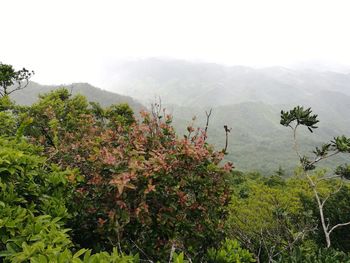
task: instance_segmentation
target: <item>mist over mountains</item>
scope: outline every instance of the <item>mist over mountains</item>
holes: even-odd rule
[[[319,116],[320,121],[318,130],[312,135],[307,131],[301,131],[302,148],[309,154],[315,146],[330,140],[335,136],[342,134],[348,134],[350,130],[350,74],[316,70],[304,69],[295,70],[282,67],[273,67],[258,69],[240,66],[226,66],[209,63],[200,63],[177,60],[153,59],[127,62],[121,65],[115,70],[118,81],[114,89],[133,97],[148,105],[157,97],[161,98],[162,102],[174,116],[175,126],[184,133],[193,116],[198,117],[195,124],[204,128],[205,120],[205,111],[213,107],[213,113],[210,121],[209,140],[218,147],[223,147],[224,137],[223,124],[233,128],[230,137],[229,154],[226,159],[233,160],[238,169],[247,170],[257,170],[270,173],[281,166],[291,171],[297,162],[292,147],[290,131],[279,124],[280,113],[281,109],[288,110],[297,105],[312,108]]]
[[[115,75],[118,79],[118,83],[114,88],[120,93],[129,95],[142,101],[153,100],[155,95],[160,96],[166,103],[184,106],[198,106],[207,107],[227,105],[250,101],[257,101],[272,104],[299,103],[303,100],[308,99],[322,91],[340,92],[350,96],[349,84],[350,80],[350,74],[305,70],[293,70],[282,67],[273,67],[258,69],[240,66],[226,66],[215,64],[190,62],[179,60],[148,59],[136,61],[126,62],[118,66],[115,70]]]
[[[126,62],[115,67],[110,78],[116,80],[112,88],[120,94],[116,94],[102,90],[83,83],[68,85],[68,89],[72,88],[73,94],[78,93],[85,95],[91,101],[97,101],[104,105],[115,103],[129,103],[136,113],[145,106],[147,107],[160,97],[164,106],[174,117],[174,124],[180,136],[186,133],[186,127],[191,124],[191,119],[196,116],[194,126],[205,127],[205,111],[213,109],[209,127],[209,141],[219,149],[224,146],[224,133],[223,126],[227,125],[232,128],[229,138],[229,145],[227,159],[233,161],[238,170],[250,171],[257,170],[267,174],[277,170],[280,166],[290,173],[296,165],[298,160],[292,150],[291,131],[279,124],[280,111],[290,109],[297,105],[311,107],[320,119],[319,128],[312,135],[306,130],[301,131],[301,146],[305,153],[310,155],[314,147],[330,140],[335,136],[343,134],[349,135],[350,127],[350,74],[306,69],[294,70],[282,67],[273,67],[258,69],[240,66],[225,66],[216,64],[164,59],[146,59]],[[14,94],[14,98],[20,103],[29,104],[34,102],[38,94],[57,88],[59,86],[43,86],[32,82],[29,87],[23,91]],[[340,156],[339,161],[345,161]]]

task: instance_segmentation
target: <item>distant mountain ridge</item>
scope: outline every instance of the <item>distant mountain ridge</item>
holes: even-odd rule
[[[115,73],[118,79],[114,89],[148,103],[154,101],[155,96],[160,96],[163,103],[174,117],[174,123],[179,133],[186,133],[186,126],[191,123],[192,116],[197,116],[196,125],[201,127],[205,126],[205,111],[213,107],[209,130],[209,142],[214,143],[217,148],[223,147],[224,139],[223,124],[233,128],[229,136],[229,154],[226,158],[234,162],[237,168],[243,170],[258,170],[265,173],[270,173],[278,169],[279,165],[291,172],[298,162],[293,150],[290,131],[279,124],[280,110],[288,110],[297,105],[312,108],[315,113],[319,115],[320,122],[318,130],[311,134],[306,130],[300,130],[301,145],[306,155],[310,155],[314,147],[330,140],[335,136],[344,134],[350,136],[350,74],[304,70],[293,70],[281,67],[275,67],[256,69],[240,66],[229,67],[216,64],[191,62],[176,60],[152,59],[127,62],[115,69]],[[340,158],[337,160],[348,161]]]
[[[127,103],[133,109],[136,114],[141,110],[146,108],[136,100],[128,96],[122,95],[104,90],[98,88],[91,85],[87,83],[76,83],[65,85],[41,85],[35,82],[30,82],[28,86],[24,89],[18,91],[11,94],[11,98],[13,99],[18,103],[24,105],[30,105],[38,100],[38,95],[41,94],[46,93],[58,88],[64,87],[72,91],[72,94],[80,94],[86,96],[87,100],[90,101],[99,102],[103,106],[108,106],[114,104]]]
[[[259,101],[269,104],[299,103],[303,100],[323,90],[340,92],[350,96],[350,74],[346,74],[331,72],[323,72],[307,70],[293,70],[281,67],[273,67],[258,69],[240,66],[226,66],[209,63],[198,63],[179,60],[147,59],[136,61],[126,62],[114,70],[119,82],[114,86],[115,90],[143,101],[152,101],[155,96],[160,96],[166,103],[182,106],[221,106],[250,101],[255,102]]]

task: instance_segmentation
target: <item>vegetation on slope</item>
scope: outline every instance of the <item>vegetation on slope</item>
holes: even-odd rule
[[[314,133],[319,118],[311,110],[300,107],[281,112],[281,125],[291,128],[294,146],[299,164],[294,176],[286,177],[282,168],[269,176],[262,176],[258,173],[245,173],[234,171],[232,162],[223,162],[226,150],[217,151],[208,143],[206,131],[189,125],[186,136],[178,136],[171,125],[172,117],[168,115],[156,104],[150,113],[142,112],[140,120],[136,120],[130,107],[125,104],[103,107],[96,103],[89,103],[83,95],[72,95],[68,89],[59,89],[40,96],[39,100],[31,106],[15,105],[6,94],[0,98],[0,235],[0,258],[4,262],[209,262],[350,262],[349,248],[350,218],[350,187],[346,180],[350,179],[350,167],[346,164],[337,167],[334,172],[317,168],[320,162],[340,153],[348,159],[350,151],[350,139],[345,136],[338,136],[314,150],[314,157],[304,156],[297,142],[297,127],[304,126]]]

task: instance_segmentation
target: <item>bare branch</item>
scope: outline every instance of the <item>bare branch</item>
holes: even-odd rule
[[[334,226],[330,229],[329,234],[332,234],[330,233],[336,229],[336,228],[348,225],[350,225],[350,220],[349,222],[343,223],[338,224]]]
[[[26,80],[26,84],[23,86],[22,87],[22,82],[18,82],[18,87],[17,87],[10,91],[7,91],[7,95],[9,95],[16,91],[21,90],[27,87],[29,83],[29,80]]]
[[[302,159],[302,157],[299,150],[299,144],[298,146],[297,135],[296,137],[297,133],[296,132],[299,125],[298,123],[294,128],[291,125],[290,127],[292,128],[293,132],[294,148],[295,151],[299,158],[300,159]]]
[[[206,123],[204,131],[205,133],[205,138],[204,138],[206,141],[207,137],[207,132],[209,124],[210,117],[212,113],[212,108],[208,111],[210,112],[205,111],[206,117]]]
[[[169,257],[169,263],[171,263],[173,256],[174,251],[175,253],[175,246],[173,242],[172,245]]]
[[[343,176],[339,175],[332,175],[334,176],[324,177],[323,177],[317,180],[316,184],[317,184],[322,181],[327,180],[338,178]]]
[[[324,207],[324,205],[329,198],[330,198],[331,194],[330,194],[322,201],[321,206],[322,207]]]
[[[341,153],[338,151],[336,151],[331,154],[319,157],[315,159],[315,160],[310,163],[310,165],[313,165],[321,161],[322,160],[323,160],[327,159],[335,155]]]
[[[130,238],[130,240],[139,251],[146,257],[148,262],[153,263],[153,262],[143,250],[132,240]]]
[[[338,188],[336,188],[338,189],[328,195],[322,202],[322,208],[326,202],[330,197],[331,195],[335,195],[336,194],[340,191],[343,186],[343,182],[341,182]]]

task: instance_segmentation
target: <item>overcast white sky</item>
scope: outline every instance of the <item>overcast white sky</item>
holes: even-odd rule
[[[142,0],[138,1],[130,0],[95,0],[0,0],[0,62],[26,67],[37,71],[34,80],[46,84],[55,84],[75,82],[89,82],[103,88],[110,65],[123,58],[151,57],[160,56],[199,60],[236,65],[262,66],[285,65],[301,61],[318,60],[350,65],[350,1],[328,0],[254,0],[229,1],[213,0],[209,1],[201,0]]]

